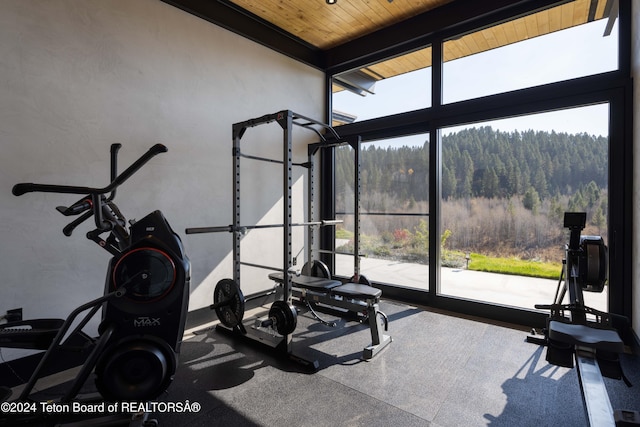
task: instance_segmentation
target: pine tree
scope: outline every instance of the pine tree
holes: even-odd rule
[[[530,186],[523,196],[522,202],[525,209],[529,210],[536,214],[540,205],[540,199],[538,193],[534,187]]]

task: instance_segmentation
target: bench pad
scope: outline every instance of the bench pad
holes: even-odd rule
[[[293,286],[300,288],[317,291],[328,291],[333,289],[342,285],[340,281],[310,276],[299,275],[301,276],[292,276],[292,282]],[[284,283],[284,278],[283,273],[269,273],[269,278],[279,283]]]
[[[331,289],[332,294],[354,299],[378,299],[382,294],[381,290],[367,285],[352,283],[348,283],[341,286]]]

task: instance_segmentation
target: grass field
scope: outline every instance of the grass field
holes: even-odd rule
[[[562,264],[558,262],[546,262],[535,260],[525,260],[515,257],[501,257],[484,255],[471,252],[469,256],[468,269],[478,271],[551,279],[558,279],[562,270]],[[361,238],[360,252],[376,258],[382,258],[393,257],[398,260],[404,259],[408,262],[414,262],[410,256],[411,252],[407,246],[395,247],[388,243],[364,234]],[[442,249],[442,266],[460,268],[467,264],[466,256],[464,252]],[[339,227],[336,231],[336,238],[353,241],[353,233]],[[417,257],[424,259],[428,256],[425,250]],[[342,248],[348,252],[353,251],[352,247]]]
[[[475,253],[470,253],[469,270],[508,274],[531,277],[535,277],[553,279],[558,279],[562,270],[562,263],[543,262],[527,260],[522,260],[515,258],[504,258],[490,257]]]

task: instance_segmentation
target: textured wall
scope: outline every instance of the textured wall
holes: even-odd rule
[[[311,117],[321,118],[324,111],[324,79],[322,73],[157,0],[5,0],[0,3],[0,231],[0,249],[0,311],[24,306],[26,317],[62,317],[80,303],[101,294],[109,255],[84,237],[89,225],[81,227],[70,239],[61,233],[68,220],[54,211],[55,206],[73,203],[78,196],[41,194],[13,197],[10,190],[16,182],[29,182],[100,186],[108,183],[109,144],[121,142],[121,170],[156,142],[168,145],[169,152],[157,157],[122,187],[116,200],[127,218],[139,218],[159,208],[182,237],[193,265],[191,310],[210,304],[211,291],[218,279],[231,275],[231,235],[185,236],[185,227],[231,224],[231,125],[235,123],[287,108]],[[242,169],[248,221],[259,221],[277,206],[282,188],[280,170],[250,167]],[[281,129],[250,131],[259,151],[281,155]],[[271,252],[275,242],[262,239],[249,240],[248,254]],[[315,139],[304,134],[296,141],[295,156],[306,156],[305,143]],[[269,285],[268,281],[246,281],[245,294]]]

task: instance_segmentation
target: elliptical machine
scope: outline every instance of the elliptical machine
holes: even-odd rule
[[[78,307],[65,319],[18,320],[0,325],[0,347],[47,350],[15,402],[32,402],[30,396],[45,367],[66,351],[81,351],[86,357],[76,377],[58,402],[65,409],[75,400],[90,374],[94,372],[98,399],[108,402],[146,402],[155,399],[167,389],[174,377],[188,308],[190,273],[190,263],[179,236],[173,231],[161,212],[156,210],[139,221],[130,221],[129,225],[114,201],[116,189],[156,155],[168,151],[164,145],[156,144],[118,176],[117,169],[117,153],[121,144],[111,145],[111,183],[103,188],[96,188],[26,183],[16,184],[11,192],[17,197],[30,192],[81,194],[86,195],[69,207],[56,207],[65,216],[80,216],[64,227],[63,233],[70,237],[76,227],[93,216],[96,228],[85,235],[113,256],[109,262],[103,295]],[[0,412],[0,425],[20,425],[44,420],[45,425],[59,425],[63,421],[82,419],[81,425],[104,424],[106,418],[121,417],[132,419],[132,425],[145,425],[146,416],[127,414],[91,414],[47,412],[45,405],[24,406],[34,411]],[[90,338],[82,330],[101,308],[102,315],[97,338]],[[84,317],[76,320],[84,312]]]

